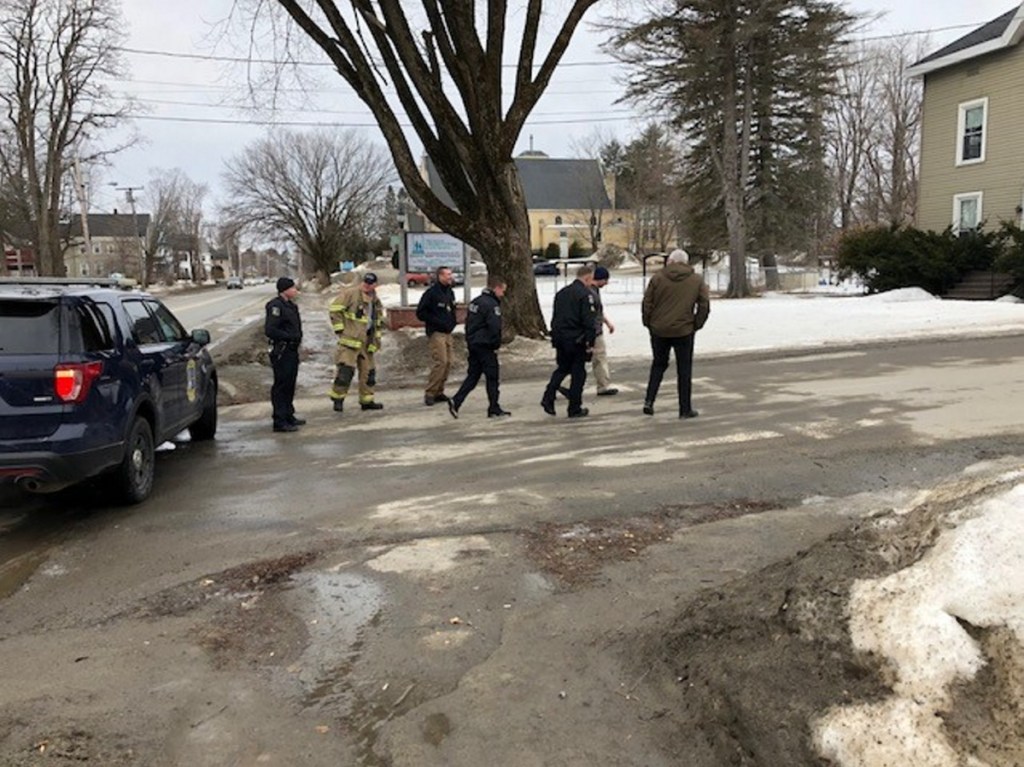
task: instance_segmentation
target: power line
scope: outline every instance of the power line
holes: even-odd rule
[[[334,64],[328,61],[286,60],[244,57],[139,48],[124,46],[118,46],[113,49],[128,54],[227,63],[262,64],[277,66],[303,66],[334,69]],[[901,32],[859,37],[853,40],[864,42],[912,36],[920,36],[942,32],[978,28],[981,24],[974,23],[953,25]],[[620,65],[616,59],[600,60],[566,61],[559,62],[559,68],[567,68]],[[502,64],[504,69],[518,69],[518,63]]]
[[[379,128],[378,122],[357,123],[351,122],[302,121],[284,121],[270,120],[160,116],[141,114],[126,114],[127,119],[155,122],[165,122],[234,125],[249,125],[257,127],[319,127],[342,128]],[[620,117],[593,117],[565,120],[527,120],[526,125],[563,125],[593,123],[625,122],[637,119],[634,113]],[[399,123],[404,128],[414,127],[409,123]]]
[[[182,106],[213,109],[233,109],[245,112],[258,112],[262,111],[260,107],[241,105],[239,106],[201,102],[141,98],[135,98],[136,102],[144,104],[152,104],[174,106]],[[531,113],[538,116],[547,117],[573,115],[588,115],[593,113],[593,109],[583,110],[551,111],[540,111]],[[337,110],[313,108],[303,108],[304,112],[316,114],[331,115],[352,115],[354,110]],[[606,110],[604,114],[633,114],[633,110],[619,109],[617,110]],[[364,112],[355,116],[373,119],[371,113]]]
[[[328,61],[281,60],[217,55],[175,51],[166,51],[118,46],[113,49],[130,54],[185,59],[226,63],[263,64],[277,66],[303,66],[334,69],[335,65]],[[617,60],[612,59],[603,61],[560,62],[559,67],[570,68],[588,66],[611,66],[620,64]],[[501,64],[502,68],[509,69],[517,69],[519,64]]]

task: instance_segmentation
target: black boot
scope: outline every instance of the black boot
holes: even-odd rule
[[[384,406],[380,403],[373,401],[368,402],[361,402],[360,405],[362,410],[382,410]]]
[[[333,410],[338,413],[342,413],[344,410],[344,399],[335,399],[333,402]]]

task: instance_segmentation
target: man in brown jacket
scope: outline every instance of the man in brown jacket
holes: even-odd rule
[[[670,351],[675,351],[680,418],[693,418],[699,414],[691,405],[692,383],[692,364],[695,332],[704,326],[710,311],[709,291],[701,276],[697,275],[688,263],[688,256],[685,251],[676,249],[667,258],[664,268],[652,277],[645,292],[642,305],[642,324],[649,329],[653,356],[643,409],[646,415],[654,415],[654,404],[664,374],[668,367]]]

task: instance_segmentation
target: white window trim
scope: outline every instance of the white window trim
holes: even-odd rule
[[[987,128],[989,120],[988,97],[984,97],[958,104],[958,120],[956,136],[955,162],[956,166],[972,165],[984,162],[986,157],[987,141]],[[981,136],[981,151],[979,158],[963,159],[963,142],[967,111],[980,105],[983,110],[983,118]]]
[[[953,195],[953,212],[952,216],[953,232],[960,233],[960,210],[962,201],[968,199],[977,199],[977,222],[979,225],[984,221],[983,208],[983,192],[981,191],[957,194]]]

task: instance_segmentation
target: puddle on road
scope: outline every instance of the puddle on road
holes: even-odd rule
[[[49,553],[48,549],[29,552],[11,559],[0,565],[0,599],[5,599],[17,592],[46,560]]]
[[[298,663],[298,678],[305,692],[303,704],[312,707],[339,706],[345,713],[351,710],[354,698],[348,676],[360,653],[362,631],[378,614],[384,603],[384,589],[374,581],[358,574],[344,573],[313,572],[296,575],[294,579],[304,597],[298,609],[299,615],[305,620],[310,639],[308,647]]]

